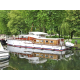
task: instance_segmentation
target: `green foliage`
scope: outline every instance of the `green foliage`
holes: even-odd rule
[[[53,36],[49,37],[51,36],[47,36],[47,38],[59,38],[60,37],[58,36],[57,35]],[[67,36],[60,36],[61,37],[60,38],[69,39],[69,37]]]
[[[80,39],[72,39],[72,41],[70,42],[75,43],[75,40],[77,40],[77,43],[80,44]]]
[[[80,22],[80,15],[79,17],[80,11],[78,10],[67,10],[66,13],[67,11],[66,16],[66,18],[64,22],[64,25],[67,21],[67,26],[66,30],[71,36],[72,39],[73,35],[73,34],[80,31],[80,25],[79,20]]]
[[[63,35],[71,35],[71,39],[74,33],[74,35],[78,35],[79,37],[80,33],[79,35],[80,29],[80,18],[79,14],[80,16],[80,11],[78,10],[0,10],[0,33],[3,34],[21,34],[21,32],[24,33],[29,33],[27,32],[31,31],[31,27],[32,27],[32,31],[42,31],[46,32],[50,34],[57,34],[58,32],[59,36],[59,37]]]
[[[10,34],[9,27],[8,29],[7,24],[9,20],[7,14],[11,11],[7,10],[0,10],[0,34]]]
[[[7,25],[9,28],[12,34],[20,34],[21,32],[22,30],[23,32],[23,28],[25,31],[25,22],[22,16],[21,15],[20,11],[16,10],[12,10],[12,12],[11,10],[9,14],[8,12],[9,21]]]

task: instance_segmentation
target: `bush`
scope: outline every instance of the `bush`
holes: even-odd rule
[[[64,39],[69,39],[69,37],[68,36],[64,36]]]
[[[47,36],[47,38],[59,38],[59,36],[56,35],[54,36],[49,37],[51,36]],[[64,36],[61,37],[60,35],[60,38],[69,39],[69,37],[67,36],[62,37]]]

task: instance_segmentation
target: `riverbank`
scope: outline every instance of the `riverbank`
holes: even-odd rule
[[[78,38],[74,39],[72,39],[71,43],[75,44],[74,45],[74,47],[72,47],[78,50],[80,50],[80,39]],[[74,42],[77,41],[77,44]]]
[[[80,50],[80,44],[76,44],[71,48],[75,50],[76,48],[76,50]]]
[[[75,41],[77,41],[77,44],[80,44],[80,39],[79,38],[77,39],[72,39],[72,41],[71,42],[75,44]]]

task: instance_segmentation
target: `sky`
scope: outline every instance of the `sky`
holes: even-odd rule
[[[1,1],[0,2],[0,10],[79,10],[80,9],[79,4],[80,6],[79,1],[80,0],[3,0]]]

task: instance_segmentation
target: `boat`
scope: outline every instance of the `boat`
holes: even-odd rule
[[[15,37],[7,39],[7,48],[10,52],[23,53],[27,54],[28,51],[33,52],[48,53],[54,53],[54,51],[63,51],[73,46],[74,46],[74,44],[69,42],[68,42],[64,44],[64,38],[46,38],[47,34],[48,33],[40,32],[29,32],[29,34],[27,35],[20,35],[17,37]]]
[[[0,34],[0,41],[2,45],[6,45],[6,35],[4,34]]]
[[[0,61],[8,60],[10,58],[9,51],[4,49],[1,43],[0,44]]]
[[[0,61],[0,70],[4,70],[2,69],[9,67],[9,60],[3,60],[5,61]]]

